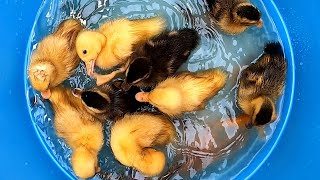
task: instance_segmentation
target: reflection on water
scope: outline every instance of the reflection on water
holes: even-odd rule
[[[267,127],[263,134],[254,129],[249,131],[227,123],[238,115],[239,111],[236,105],[235,95],[237,87],[237,80],[240,71],[253,61],[262,53],[264,44],[269,41],[279,39],[276,29],[262,2],[258,0],[251,1],[262,11],[265,24],[262,29],[253,28],[238,36],[228,36],[215,29],[213,22],[207,13],[208,8],[202,0],[191,0],[187,1],[179,0],[102,0],[95,1],[91,0],[63,0],[61,1],[45,1],[40,18],[36,23],[31,47],[35,48],[36,43],[55,28],[61,20],[71,16],[79,19],[90,29],[98,28],[103,22],[120,17],[134,18],[144,18],[159,15],[167,19],[169,29],[173,29],[185,27],[191,27],[197,30],[201,36],[201,42],[199,47],[192,55],[188,63],[184,64],[180,69],[194,71],[216,67],[222,68],[229,73],[229,79],[225,88],[208,103],[205,110],[186,114],[184,117],[173,121],[177,130],[177,139],[165,149],[168,157],[167,170],[172,173],[165,176],[176,179],[198,179],[202,178],[213,179],[222,179],[235,177],[248,165],[265,142],[273,134],[274,124]],[[52,110],[50,104],[41,100],[40,96],[30,86],[26,94],[30,99],[32,119],[46,144],[62,167],[71,173],[69,159],[71,151],[62,140],[56,137],[53,127],[52,117]],[[94,179],[116,179],[120,178],[129,179],[140,179],[144,177],[133,169],[122,166],[113,156],[109,144],[109,139],[111,123],[106,123],[105,128],[105,144],[99,156],[99,161],[102,170],[100,174],[95,176]],[[85,75],[85,66],[81,63],[73,76],[64,83],[72,87],[90,88],[96,83]]]

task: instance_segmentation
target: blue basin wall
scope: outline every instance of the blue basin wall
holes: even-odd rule
[[[67,177],[57,166],[48,155],[36,134],[32,125],[26,105],[24,89],[24,64],[27,41],[29,37],[36,13],[41,4],[41,0],[28,0],[22,1],[5,0],[0,2],[0,15],[2,24],[0,30],[2,40],[0,44],[0,60],[1,64],[0,77],[1,86],[0,91],[0,141],[1,145],[0,154],[1,163],[0,168],[0,179],[42,179],[52,180],[55,179],[67,179]],[[295,94],[291,115],[286,128],[278,144],[269,158],[251,178],[252,179],[290,178],[297,179],[303,178],[307,179],[316,178],[320,178],[318,167],[320,147],[320,119],[317,115],[320,109],[320,97],[316,88],[320,77],[316,73],[316,69],[320,64],[317,52],[320,50],[320,35],[318,34],[320,25],[317,11],[320,3],[315,0],[311,0],[305,3],[296,0],[290,1],[274,0],[278,7],[283,17],[289,32],[294,51],[296,79]]]

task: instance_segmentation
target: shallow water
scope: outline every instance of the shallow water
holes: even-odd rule
[[[177,140],[165,149],[168,157],[167,169],[174,168],[178,163],[180,168],[170,177],[176,179],[228,179],[236,177],[250,162],[270,137],[275,129],[276,122],[260,130],[254,129],[248,130],[240,128],[236,125],[226,123],[239,114],[235,99],[239,72],[256,59],[263,51],[264,44],[269,41],[280,40],[276,29],[262,2],[258,0],[251,0],[263,13],[264,27],[258,29],[254,27],[239,36],[231,36],[225,35],[215,28],[215,26],[207,13],[208,8],[202,0],[181,1],[177,0],[159,0],[155,1],[143,0],[101,0],[97,1],[85,0],[80,1],[72,0],[64,0],[62,1],[45,1],[39,19],[36,23],[32,38],[31,47],[35,48],[38,41],[49,33],[59,24],[60,20],[70,16],[78,18],[89,28],[94,29],[104,22],[118,17],[139,18],[144,18],[157,15],[164,16],[167,20],[169,29],[188,27],[195,28],[201,36],[201,42],[190,58],[188,63],[182,66],[181,70],[186,70],[194,71],[216,67],[226,70],[229,74],[229,79],[224,89],[208,103],[205,110],[186,114],[183,118],[174,120],[178,135]],[[26,93],[30,101],[32,120],[41,136],[61,166],[72,173],[69,161],[71,152],[62,139],[58,139],[53,128],[51,105],[47,102],[41,101],[38,94],[29,85]],[[109,139],[111,123],[106,123],[105,128],[106,142],[99,156],[99,162],[102,170],[101,174],[95,176],[94,179],[116,179],[121,177],[139,179],[144,178],[141,174],[129,168],[123,166],[113,157],[109,144]],[[85,69],[82,63],[73,76],[64,83],[72,87],[89,88],[94,86],[95,82],[89,79],[85,74]],[[277,112],[281,112],[279,103]],[[37,104],[33,103],[37,98]]]

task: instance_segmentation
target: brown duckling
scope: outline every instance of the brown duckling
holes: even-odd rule
[[[207,0],[208,5],[212,16],[215,22],[220,29],[226,33],[235,35],[244,32],[248,27],[253,26],[261,27],[263,24],[260,11],[251,3],[246,0]]]
[[[143,103],[139,102],[135,99],[135,94],[141,91],[138,87],[133,87],[128,91],[123,91],[120,87],[124,80],[117,80],[110,84],[105,84],[97,87],[93,89],[89,90],[74,89],[73,92],[74,95],[82,100],[83,104],[87,107],[88,112],[97,118],[102,122],[109,120],[116,120],[123,117],[127,113],[134,113],[140,108],[147,105],[147,103]]]
[[[66,143],[72,150],[71,162],[72,168],[75,174],[80,178],[89,178],[95,175],[96,172],[99,171],[98,160],[98,154],[104,142],[103,131],[103,127],[100,121],[99,121],[94,117],[86,111],[86,107],[82,104],[81,100],[73,96],[71,90],[64,88],[60,85],[55,87],[51,89],[51,95],[49,99],[52,104],[54,112],[54,127],[58,136],[64,139]]]
[[[225,72],[219,69],[210,69],[205,71],[193,72],[183,72],[179,73],[174,76],[170,77],[164,81],[160,82],[152,91],[148,92],[140,92],[136,94],[136,99],[141,102],[148,102],[159,109],[161,111],[172,117],[173,116],[178,116],[185,112],[194,111],[204,109],[205,105],[209,99],[213,97],[217,92],[223,88],[226,82],[227,76]]]
[[[80,33],[79,34],[76,41],[76,47],[79,57],[85,62],[88,75],[93,76],[97,78],[97,85],[103,84],[111,80],[117,73],[124,72],[125,66],[107,75],[98,75],[94,73],[94,66],[96,65],[100,68],[107,70],[119,65],[126,66],[128,58],[132,53],[134,45],[140,44],[162,32],[167,27],[164,19],[160,17],[155,17],[143,19],[131,20],[123,18],[107,22],[98,29],[94,31],[90,30],[85,30]]]
[[[74,69],[78,66],[80,60],[76,52],[75,45],[75,40],[78,34],[83,28],[81,24],[78,20],[72,19],[67,19],[61,23],[58,27],[55,32],[49,35],[39,42],[36,50],[32,54],[28,70],[28,74],[32,87],[38,91],[40,91],[42,95],[46,100],[51,96],[50,89],[58,85],[68,78],[72,74]]]
[[[180,30],[174,31],[169,32],[169,31],[164,32],[157,36],[151,39],[144,44],[138,47],[133,53],[130,58],[130,63],[126,73],[125,83],[123,84],[123,88],[126,90],[130,88],[132,85],[141,87],[142,86],[153,86],[159,82],[163,81],[168,77],[174,74],[183,63],[187,61],[191,52],[195,49],[199,42],[200,38],[196,30],[192,29],[185,28]]]
[[[251,117],[250,121],[247,124],[248,129],[253,126],[260,126],[274,121],[276,118],[275,102],[280,95],[282,94],[285,83],[286,75],[286,62],[282,48],[279,42],[269,43],[265,45],[264,53],[256,62],[252,64],[241,73],[240,82],[238,92],[238,104],[243,111],[245,113]]]
[[[168,144],[175,138],[176,134],[175,128],[171,121],[164,116],[159,114],[145,113],[136,113],[138,114],[126,115],[120,120],[115,123],[111,130],[111,134],[110,145],[114,155],[119,162],[126,166],[133,167],[142,173],[147,176],[155,176],[160,174],[163,170],[165,166],[166,160],[165,154],[161,151],[156,149],[155,147],[160,148]]]

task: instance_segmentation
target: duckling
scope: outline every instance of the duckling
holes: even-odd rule
[[[96,78],[97,78],[97,85],[100,85],[109,81],[117,74],[125,71],[126,67],[126,63],[133,50],[133,46],[144,42],[162,32],[166,26],[165,19],[159,17],[137,20],[129,20],[124,18],[104,23],[100,28],[95,31],[85,30],[80,33],[79,34],[76,40],[76,47],[78,55],[86,63],[87,74]],[[103,69],[110,69],[118,65],[122,65],[123,67],[107,75],[100,75],[94,74],[94,66],[96,65]]]
[[[251,3],[246,0],[207,0],[208,5],[212,16],[215,22],[220,29],[226,33],[234,35],[239,34],[245,31],[248,27],[253,26],[261,27],[263,24],[260,11]]]
[[[172,117],[178,116],[185,112],[194,111],[204,109],[206,102],[216,94],[220,90],[223,88],[226,82],[227,76],[225,72],[219,69],[210,69],[205,71],[195,72],[182,72],[159,83],[152,91],[148,92],[140,92],[135,95],[136,99],[141,102],[148,102],[157,108],[164,113]]]
[[[64,139],[66,143],[72,150],[71,163],[74,173],[80,178],[89,178],[95,175],[96,172],[99,171],[98,160],[98,154],[101,149],[104,142],[103,131],[103,127],[100,121],[99,121],[87,112],[85,107],[82,103],[81,100],[73,96],[71,90],[63,87],[60,85],[51,89],[51,95],[49,100],[52,104],[54,112],[54,127],[58,136]]]
[[[78,66],[80,60],[76,52],[75,45],[75,40],[78,34],[83,28],[81,24],[78,20],[72,19],[67,19],[62,22],[58,27],[55,32],[49,35],[42,40],[38,43],[37,48],[32,54],[29,67],[28,68],[28,73],[29,79],[31,84],[34,89],[41,92],[43,98],[47,99],[51,96],[50,88],[52,88],[63,82],[65,80],[72,74],[74,69]]]
[[[123,117],[127,113],[134,113],[140,108],[147,105],[147,103],[143,103],[139,102],[135,99],[135,94],[141,91],[138,87],[133,87],[128,91],[123,91],[120,87],[124,80],[117,80],[112,82],[114,84],[105,84],[97,87],[93,89],[89,90],[73,89],[73,93],[76,97],[80,98],[90,114],[91,114],[97,118],[102,122],[108,119],[111,120],[116,120]]]
[[[266,44],[263,55],[254,63],[252,64],[242,72],[239,81],[239,87],[237,96],[238,100],[238,104],[245,114],[249,115],[251,119],[246,126],[249,128],[253,126],[261,126],[274,121],[276,118],[275,102],[280,95],[282,94],[285,83],[286,75],[286,69],[287,65],[281,45],[279,42],[275,42]]]
[[[142,86],[152,86],[164,80],[168,77],[174,74],[183,63],[187,61],[192,51],[198,45],[200,38],[196,30],[192,29],[185,28],[180,30],[171,32],[167,31],[149,40],[145,43],[138,47],[133,53],[130,58],[130,64],[126,71],[126,78],[123,87],[126,90],[133,85],[141,87]]]
[[[160,174],[163,170],[166,162],[166,158],[163,152],[159,150],[155,149],[155,147],[162,147],[168,144],[173,140],[176,135],[175,127],[173,125],[165,116],[159,114],[145,113],[136,113],[138,114],[125,115],[123,119],[116,121],[114,125],[111,130],[111,137],[110,142],[111,148],[117,160],[121,163],[126,166],[133,167],[142,173],[147,176],[155,176]]]

